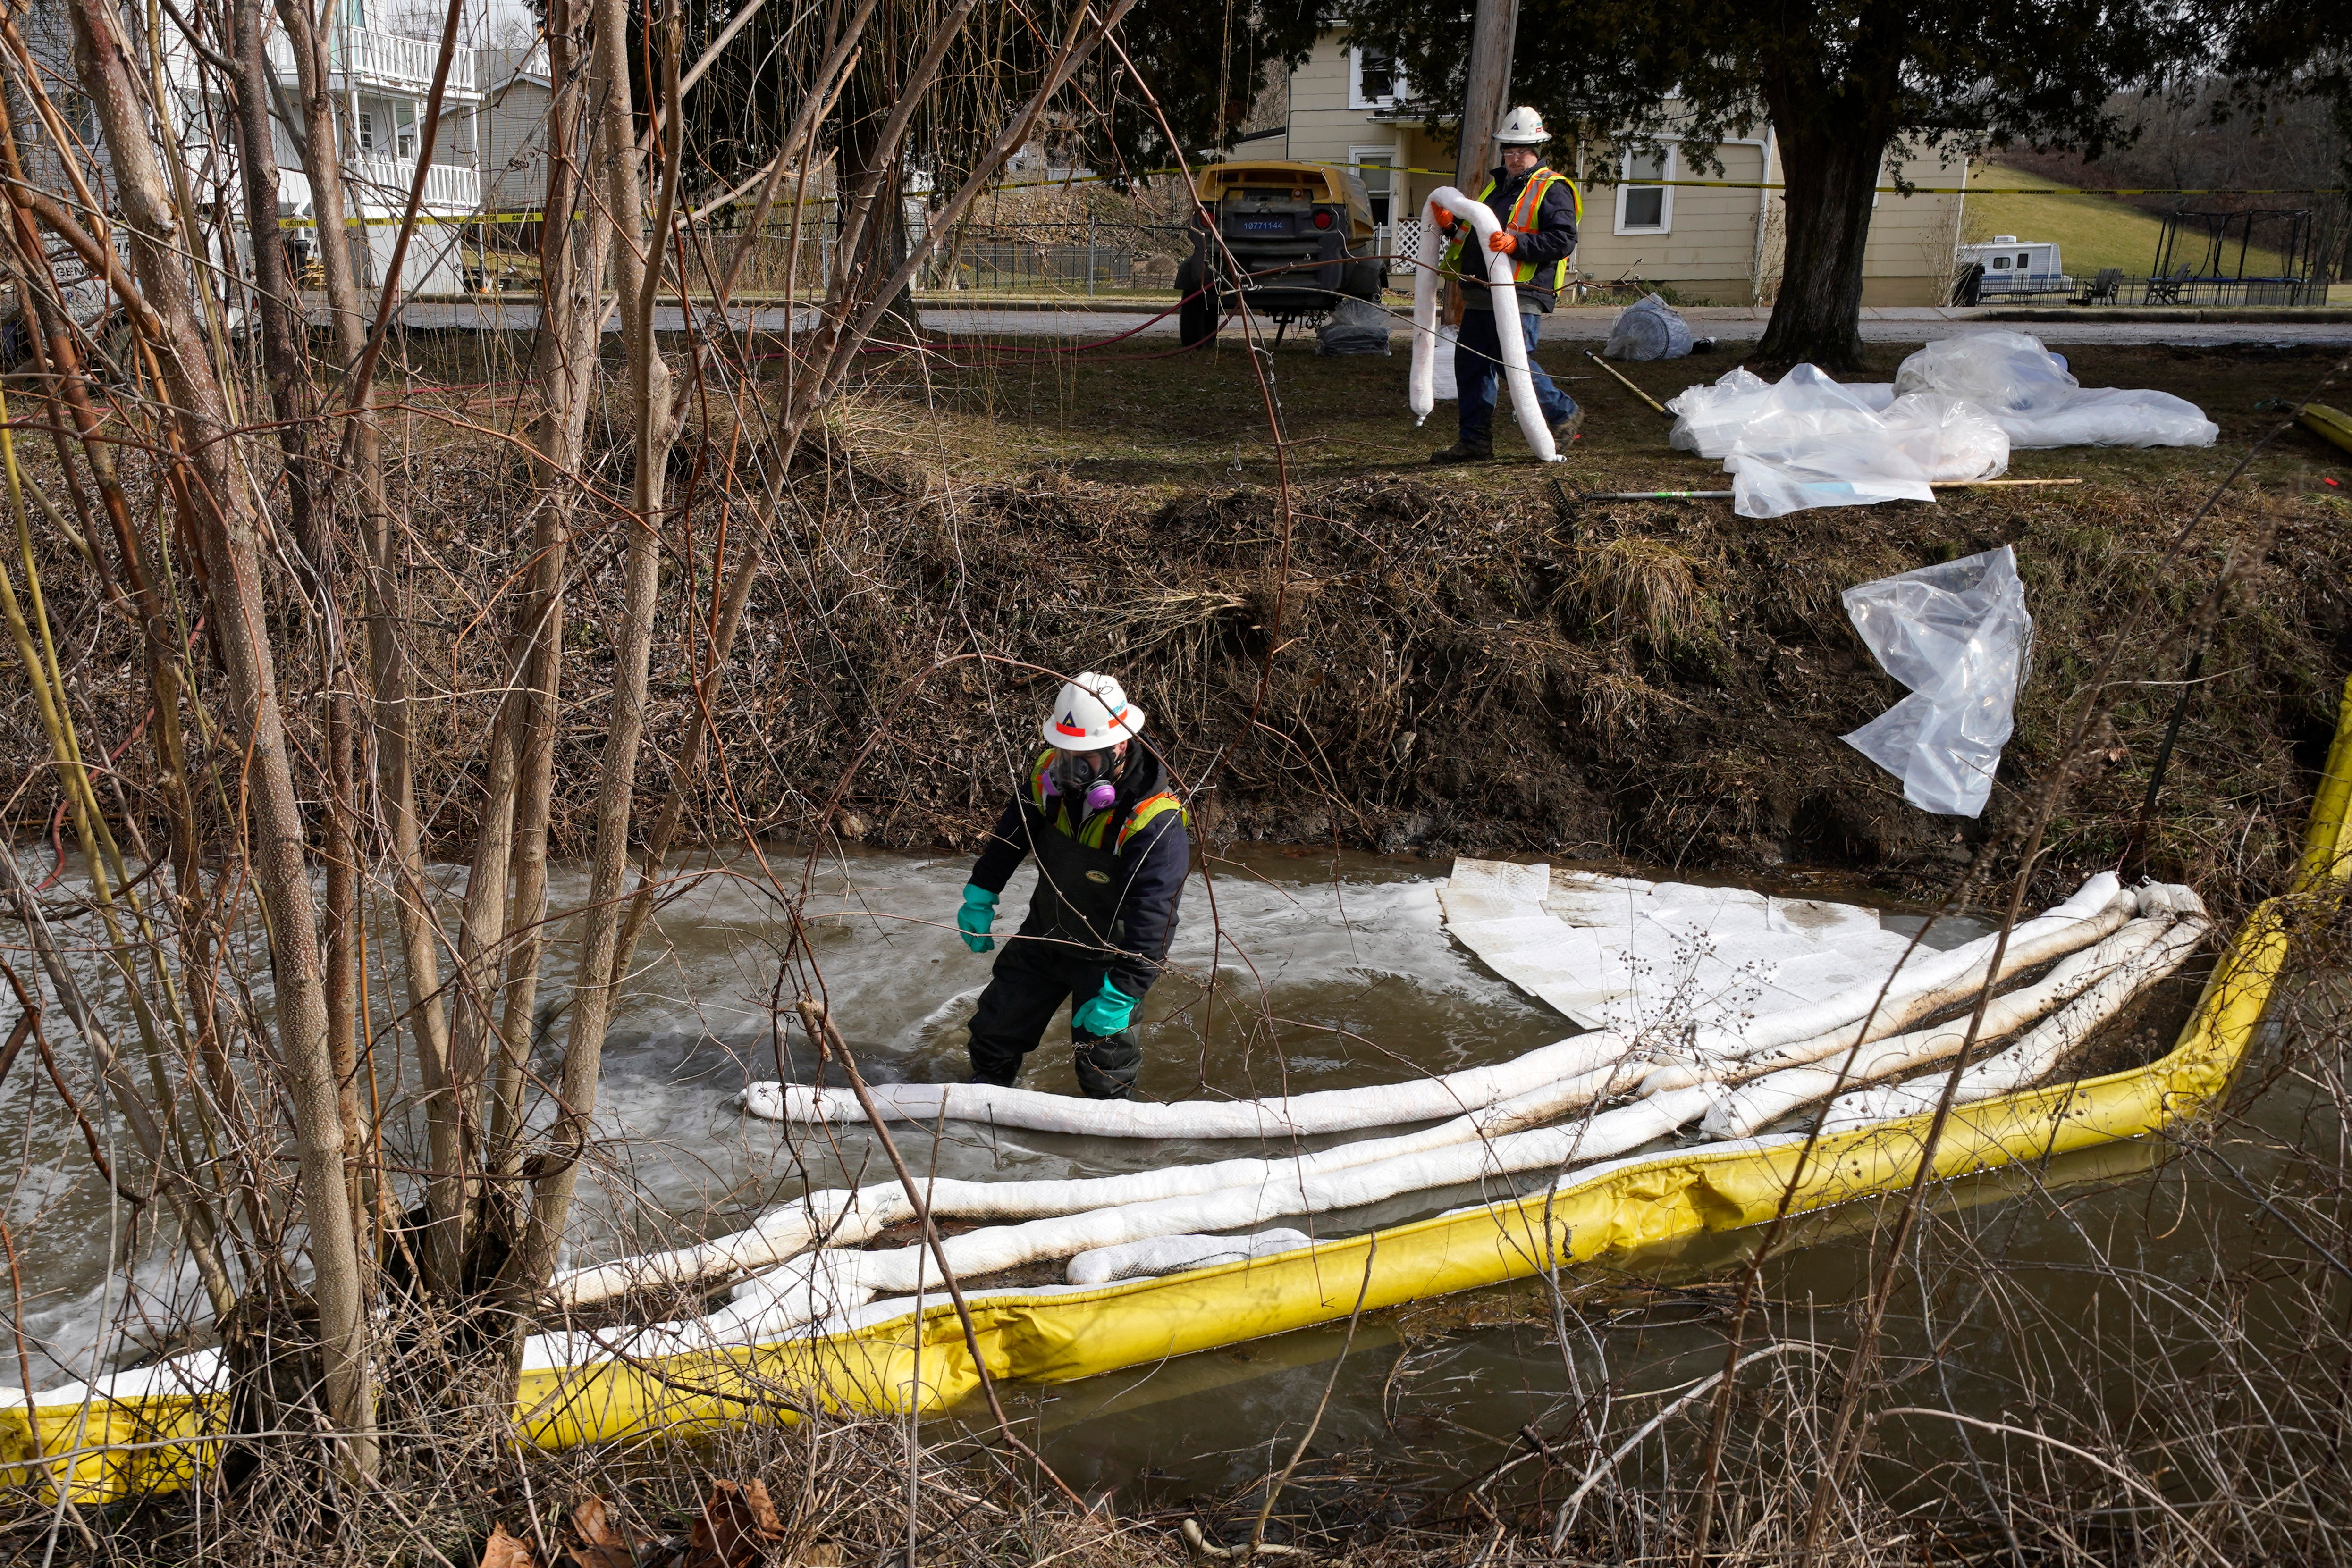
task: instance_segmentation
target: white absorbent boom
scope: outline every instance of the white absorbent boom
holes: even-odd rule
[[[1414,1082],[1244,1101],[1196,1100],[1167,1103],[1083,1100],[1035,1091],[983,1084],[898,1084],[875,1086],[873,1097],[887,1116],[927,1124],[945,1115],[992,1124],[1084,1136],[1202,1139],[1286,1137],[1351,1132],[1453,1117],[1571,1077],[1614,1065],[1648,1043],[1628,1030],[1606,1030],[1567,1039],[1514,1060]],[[1889,984],[1875,977],[1818,1002],[1730,1025],[1699,1027],[1687,1039],[1696,1055],[1742,1057],[1843,1029],[1869,1020],[1873,1038],[1894,1033],[1982,985],[1996,940],[1989,936],[1947,952],[1917,947]],[[2137,913],[2137,900],[2110,873],[2099,873],[2063,903],[2011,932],[2000,979],[2103,939]],[[863,1110],[847,1090],[756,1082],[743,1091],[742,1106],[757,1118],[810,1123],[862,1121]]]
[[[929,1202],[938,1215],[1020,1223],[957,1239],[957,1267],[982,1272],[1073,1252],[1359,1205],[1398,1195],[1622,1155],[1703,1115],[1715,1137],[1744,1135],[1809,1100],[1955,1055],[1968,1033],[1964,1023],[1899,1035],[1911,1021],[1970,996],[1991,969],[1989,938],[1941,954],[1915,949],[1917,969],[1885,988],[1875,979],[1838,998],[1749,1021],[1739,1034],[1703,1030],[1663,1061],[1614,1030],[1577,1037],[1507,1065],[1536,1081],[1417,1133],[1339,1145],[1304,1156],[1228,1160],[1103,1176],[1022,1182],[933,1181]],[[2092,1000],[2061,1013],[2018,1054],[2038,1073],[2055,1057],[2045,1041],[2076,1040],[2155,977],[2179,966],[2208,926],[2191,892],[2156,885],[2127,893],[2102,873],[2058,908],[2014,931],[2000,967],[2003,977],[2060,958],[2046,978],[1993,1001],[1977,1037],[1996,1040],[2089,991]],[[593,1266],[559,1280],[558,1292],[578,1304],[641,1285],[759,1271],[814,1247],[854,1247],[913,1214],[901,1190],[886,1183],[865,1190],[814,1192],[764,1217],[750,1230],[678,1251]],[[1574,1125],[1532,1130],[1631,1090],[1637,1101]],[[895,1265],[870,1259],[856,1267],[873,1289],[895,1290]],[[1350,1092],[1395,1094],[1433,1087],[1405,1084]],[[766,1306],[752,1310],[765,1330],[779,1326]],[[1090,1213],[1084,1224],[1034,1223]],[[1113,1107],[1171,1112],[1183,1107]]]
[[[1434,219],[1441,207],[1454,214],[1473,229],[1473,237],[1464,242],[1486,258],[1490,292],[1506,381],[1517,421],[1529,446],[1543,463],[1560,460],[1533,388],[1526,346],[1519,331],[1514,262],[1510,255],[1488,249],[1488,242],[1502,225],[1489,207],[1449,185],[1434,190],[1424,207],[1416,259],[1413,317],[1414,329],[1408,403],[1418,423],[1424,422],[1434,407],[1433,358],[1440,341],[1437,330],[1438,271],[1444,247],[1443,233]]]

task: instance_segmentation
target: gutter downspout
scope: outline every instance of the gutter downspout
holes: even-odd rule
[[[1751,268],[1751,308],[1761,306],[1760,292],[1770,193],[1769,189],[1775,131],[1768,120],[1760,145],[1762,157]]]

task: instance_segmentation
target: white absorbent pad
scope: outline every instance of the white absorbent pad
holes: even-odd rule
[[[1123,1280],[1148,1277],[1271,1256],[1312,1245],[1312,1239],[1295,1228],[1276,1228],[1243,1237],[1184,1235],[1164,1237],[1095,1249],[1075,1255],[1067,1264],[1066,1279],[1072,1285],[1102,1285]]]
[[[1616,1028],[1644,1037],[1668,1039],[1690,1027],[1733,1026],[1747,1019],[1786,1012],[1885,978],[1905,951],[1908,938],[1882,928],[1873,909],[1821,901],[1779,898],[1745,889],[1638,880],[1570,870],[1463,858],[1440,893],[1449,931],[1492,967],[1588,1029]]]

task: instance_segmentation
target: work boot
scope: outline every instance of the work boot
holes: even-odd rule
[[[1449,465],[1492,460],[1493,452],[1490,441],[1473,442],[1465,438],[1447,448],[1433,453],[1429,461],[1436,465]]]
[[[1584,411],[1580,407],[1573,410],[1563,419],[1550,425],[1550,434],[1558,450],[1564,451],[1580,432],[1584,416]]]
[[[1083,1092],[1088,1098],[1099,1100],[1130,1100],[1140,1070],[1141,1050],[1131,1030],[1110,1036],[1096,1036],[1074,1028],[1072,1031],[1076,1075]]]

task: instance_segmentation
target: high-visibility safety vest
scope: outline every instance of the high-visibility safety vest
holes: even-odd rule
[[[1566,185],[1571,194],[1576,220],[1580,228],[1583,219],[1581,193],[1573,181],[1539,164],[1528,177],[1505,222],[1505,228],[1521,233],[1536,232],[1543,202],[1555,183]],[[1460,277],[1460,254],[1468,232],[1457,235],[1441,263],[1443,274]],[[1523,285],[1537,282],[1539,263],[1521,260],[1514,268],[1514,283]],[[1544,285],[1557,294],[1566,284],[1568,260],[1564,257],[1553,266],[1551,278]],[[1480,202],[1487,201],[1496,187],[1492,176],[1477,195]]]
[[[1054,828],[1089,848],[1102,849],[1108,838],[1111,853],[1122,852],[1132,837],[1153,821],[1171,810],[1182,813],[1182,804],[1175,795],[1162,790],[1138,800],[1123,816],[1116,809],[1098,812],[1082,822],[1074,822],[1067,798],[1047,795],[1045,787],[1055,751],[1045,750],[1030,771],[1027,782],[1030,801]],[[1109,832],[1114,821],[1119,821],[1115,838]]]

